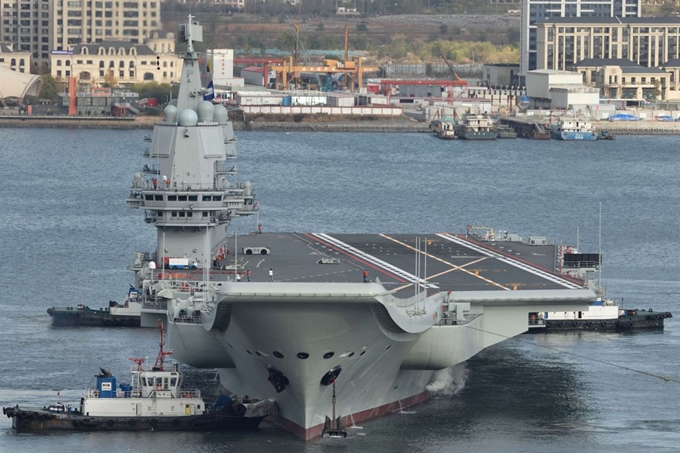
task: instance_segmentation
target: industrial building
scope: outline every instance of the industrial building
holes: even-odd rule
[[[582,73],[574,72],[543,69],[528,72],[526,77],[527,87],[527,95],[530,99],[530,108],[580,110],[599,105],[600,91],[596,88],[584,86]]]

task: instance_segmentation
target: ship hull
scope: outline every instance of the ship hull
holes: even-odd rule
[[[331,370],[341,367],[336,383],[337,399],[335,413],[347,425],[378,417],[392,411],[425,401],[430,395],[426,388],[433,380],[436,370],[461,363],[487,346],[477,331],[466,326],[448,326],[451,359],[444,365],[426,366],[419,364],[411,366],[407,358],[421,335],[403,332],[375,313],[375,304],[337,303],[313,307],[308,304],[284,303],[233,304],[230,309],[230,319],[225,331],[206,331],[202,325],[177,324],[168,330],[174,357],[186,363],[198,366],[212,365],[219,369],[222,387],[226,393],[276,400],[279,411],[277,422],[304,440],[320,436],[326,416],[332,416],[332,386],[323,383],[324,376]],[[285,377],[285,388],[276,389],[270,379],[272,366]],[[220,355],[225,363],[214,362]]]
[[[109,311],[85,309],[66,307],[64,308],[54,307],[47,310],[52,319],[52,325],[56,327],[100,326],[113,327],[140,327],[141,315],[112,315]]]
[[[597,133],[593,132],[586,132],[564,131],[556,131],[553,135],[554,139],[566,141],[597,141],[598,137]]]
[[[664,329],[664,319],[672,317],[671,313],[667,312],[662,313],[656,312],[641,312],[641,314],[630,316],[621,316],[616,319],[573,319],[546,321],[543,325],[530,325],[529,333],[542,333],[589,330],[596,331],[622,332],[641,329]]]
[[[476,132],[461,130],[458,134],[461,139],[472,140],[494,140],[498,138],[498,133],[495,131]]]
[[[256,430],[265,416],[247,417],[248,416],[218,414],[214,413],[190,416],[164,417],[116,417],[108,416],[104,417],[50,412],[43,409],[33,409],[16,406],[3,408],[3,413],[12,419],[12,428],[21,431],[193,431],[216,430]]]

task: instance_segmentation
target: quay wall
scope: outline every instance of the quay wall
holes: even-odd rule
[[[328,121],[299,122],[287,121],[250,121],[246,123],[242,121],[233,121],[234,129],[239,130],[266,131],[305,131],[328,132],[403,132],[407,133],[424,132],[430,132],[428,123],[386,118],[376,120],[334,121],[329,116]],[[0,115],[0,127],[51,128],[94,129],[152,129],[154,124],[159,121],[159,117],[146,116],[131,118],[103,117],[53,116]],[[606,130],[617,135],[680,135],[680,122],[651,121],[621,122],[597,121],[593,123],[596,130]]]

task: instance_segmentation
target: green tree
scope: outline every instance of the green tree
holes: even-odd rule
[[[320,32],[324,30],[325,28],[325,26],[323,22],[320,22],[317,27],[317,31],[321,31]]]
[[[444,35],[448,33],[448,25],[444,24],[443,24],[439,27],[440,29],[440,33]]]
[[[53,101],[58,100],[58,90],[56,81],[50,74],[46,74],[41,77],[42,81],[39,96],[42,99],[47,99]]]

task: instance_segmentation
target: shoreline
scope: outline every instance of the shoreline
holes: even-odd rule
[[[331,121],[297,122],[251,121],[247,123],[240,121],[232,121],[235,130],[239,131],[288,132],[292,131],[301,132],[369,132],[378,133],[382,132],[399,133],[430,133],[429,124],[420,122],[415,122],[404,119],[386,119],[384,120]],[[20,115],[0,115],[0,128],[54,128],[127,130],[152,129],[161,117],[144,116],[131,118],[105,117],[34,116]],[[593,123],[595,131],[606,130],[616,135],[680,135],[680,122],[641,121],[635,122],[615,122],[601,121]]]

